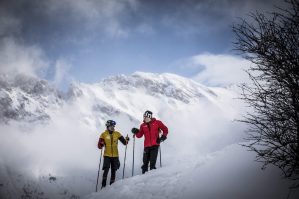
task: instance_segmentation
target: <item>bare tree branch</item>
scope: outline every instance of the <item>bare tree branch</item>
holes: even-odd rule
[[[253,64],[247,72],[251,80],[251,84],[242,84],[242,98],[254,111],[245,115],[241,121],[249,125],[246,139],[250,142],[246,146],[250,150],[256,152],[256,160],[264,163],[263,169],[270,164],[274,165],[280,168],[286,178],[293,180],[297,183],[294,187],[298,188],[299,182],[299,0],[286,0],[289,6],[288,9],[277,8],[277,12],[271,13],[270,17],[266,17],[263,13],[249,13],[254,22],[250,23],[243,19],[236,25],[233,28],[236,38],[235,44],[235,49]]]

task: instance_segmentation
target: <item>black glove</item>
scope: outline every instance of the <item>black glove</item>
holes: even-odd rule
[[[157,143],[158,144],[159,144],[167,139],[168,138],[164,135],[163,134],[160,138],[158,137],[156,141]]]
[[[139,131],[140,130],[136,128],[132,128],[131,132],[134,134],[138,133]]]

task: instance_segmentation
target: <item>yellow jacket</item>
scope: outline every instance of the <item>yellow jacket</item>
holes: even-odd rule
[[[103,140],[105,145],[104,156],[113,157],[117,157],[119,156],[118,149],[118,141],[122,136],[118,131],[114,131],[114,132],[110,134],[108,130],[107,130],[101,134],[100,139],[101,140]]]

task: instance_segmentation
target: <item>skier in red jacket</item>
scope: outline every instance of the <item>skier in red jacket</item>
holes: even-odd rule
[[[150,162],[150,170],[155,169],[156,162],[160,143],[167,139],[168,129],[160,120],[158,120],[152,117],[153,113],[152,112],[147,110],[144,114],[144,118],[143,122],[140,126],[140,129],[134,128],[132,128],[132,132],[137,138],[141,138],[144,134],[144,148],[143,159],[142,172],[143,174],[148,171],[148,165]],[[159,134],[161,130],[162,131],[162,135],[160,138]]]

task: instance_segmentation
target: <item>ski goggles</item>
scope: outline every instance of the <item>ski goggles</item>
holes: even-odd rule
[[[143,116],[145,117],[143,118],[147,117],[148,118],[152,118],[152,112],[148,111],[146,111]]]

